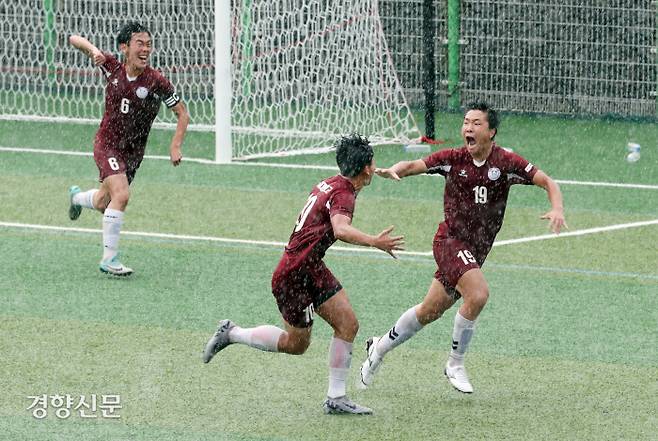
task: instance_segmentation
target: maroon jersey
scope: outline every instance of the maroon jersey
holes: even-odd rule
[[[128,78],[125,67],[112,54],[104,53],[105,62],[100,66],[105,76],[107,83],[105,91],[105,111],[95,141],[96,147],[101,147],[120,150],[129,156],[143,156],[147,138],[162,101],[170,108],[176,105],[180,100],[176,94],[172,85],[162,74],[149,66],[138,76],[132,80]]]
[[[440,224],[434,240],[450,238],[457,239],[471,246],[479,265],[483,264],[486,257],[503,222],[509,190],[512,184],[532,184],[532,180],[537,170],[533,165],[519,155],[507,151],[499,147],[494,142],[490,155],[483,164],[477,165],[465,147],[438,151],[423,159],[428,169],[428,173],[437,173],[443,175],[446,179],[444,195],[444,212],[445,220]]]
[[[330,217],[335,214],[342,214],[352,219],[355,206],[356,192],[354,187],[348,179],[340,175],[336,175],[320,182],[312,190],[298,218],[285,250],[288,263],[288,270],[298,267],[304,263],[312,264],[317,263],[324,257],[326,250],[337,240],[334,236]]]

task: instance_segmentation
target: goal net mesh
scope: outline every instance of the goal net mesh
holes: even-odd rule
[[[232,0],[231,5],[232,125],[233,157],[244,158],[301,151],[314,151],[331,146],[337,135],[354,131],[368,136],[376,143],[400,143],[420,136],[397,77],[382,27],[377,0],[283,0],[274,2],[266,0]],[[214,127],[214,2],[210,0],[179,1],[175,0],[70,0],[56,1],[27,0],[19,2],[3,2],[0,6],[0,21],[4,43],[0,48],[3,72],[0,82],[0,117],[83,122],[97,122],[102,114],[104,80],[88,59],[68,44],[68,35],[81,34],[102,50],[118,54],[116,36],[121,26],[130,19],[137,18],[150,29],[155,43],[151,63],[168,77],[188,106],[192,121],[191,129],[212,131]],[[163,110],[156,121],[156,125],[173,126],[174,114]]]

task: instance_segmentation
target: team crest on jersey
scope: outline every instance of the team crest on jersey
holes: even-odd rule
[[[500,178],[501,173],[499,168],[495,167],[493,167],[488,170],[488,176],[490,180],[495,181]]]
[[[143,99],[147,97],[148,95],[148,89],[142,86],[141,86],[137,88],[136,93],[137,97],[141,99]]]
[[[118,84],[118,79],[116,78],[114,79],[113,79],[111,83],[112,85],[117,86]]]
[[[465,170],[463,168],[458,174],[459,177],[468,177],[468,176]]]

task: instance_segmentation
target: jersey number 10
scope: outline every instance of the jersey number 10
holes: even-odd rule
[[[310,195],[305,205],[300,214],[295,226],[294,232],[297,232],[301,230],[310,212],[318,197],[317,195]]]

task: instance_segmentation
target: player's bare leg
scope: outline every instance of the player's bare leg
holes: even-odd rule
[[[452,348],[444,372],[451,384],[458,390],[464,393],[472,393],[473,389],[464,366],[464,357],[475,329],[475,321],[487,302],[489,293],[487,282],[481,270],[477,268],[468,271],[459,279],[457,287],[464,300],[455,317],[452,339]]]
[[[127,276],[132,274],[133,270],[123,265],[118,258],[118,250],[119,238],[125,210],[129,201],[130,193],[128,180],[125,174],[110,175],[105,179],[101,185],[100,194],[96,194],[94,198],[94,202],[99,204],[106,199],[105,194],[109,194],[110,202],[104,210],[103,225],[103,240],[104,250],[103,257],[99,265],[99,268],[101,272],[118,276]]]
[[[371,414],[372,410],[366,407],[358,405],[347,398],[346,391],[346,382],[351,364],[353,341],[358,331],[359,325],[345,290],[342,289],[321,305],[317,311],[320,316],[331,325],[334,330],[334,335],[330,344],[329,353],[329,382],[327,398],[323,404],[324,411],[328,414]]]
[[[450,297],[441,283],[433,279],[423,302],[408,309],[388,332],[380,337],[371,337],[366,344],[366,359],[361,367],[361,374],[357,386],[364,389],[371,385],[382,363],[384,355],[414,336],[423,327],[439,318],[442,314],[454,304],[455,300]]]

